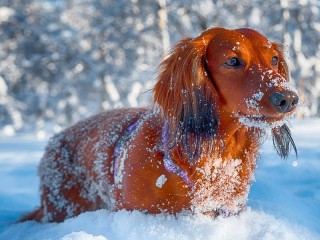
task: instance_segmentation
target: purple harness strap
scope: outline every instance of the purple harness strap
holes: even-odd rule
[[[164,152],[164,166],[167,171],[175,174],[182,178],[185,183],[190,187],[192,187],[195,185],[193,181],[189,178],[187,171],[183,170],[173,162],[173,161],[169,155],[169,126],[167,121],[165,119],[165,122],[162,131],[162,144]],[[119,156],[124,145],[129,139],[132,132],[137,128],[139,121],[138,119],[137,121],[132,124],[127,128],[122,136],[121,136],[116,144],[114,151],[114,165],[113,172],[115,176],[117,175],[119,171],[120,162]]]
[[[169,155],[169,125],[166,119],[164,122],[164,125],[162,131],[162,144],[164,152],[164,164],[165,168],[167,171],[175,174],[182,178],[186,184],[190,187],[192,187],[195,185],[193,181],[189,178],[187,171],[183,170],[178,166],[176,165]]]
[[[119,171],[120,162],[119,156],[121,152],[121,150],[124,146],[125,143],[129,140],[130,136],[131,133],[137,128],[139,121],[140,120],[137,120],[127,128],[121,137],[120,137],[115,146],[114,153],[114,165],[113,172],[115,177],[117,175]]]

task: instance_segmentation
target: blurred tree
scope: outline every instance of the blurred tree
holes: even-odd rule
[[[151,92],[144,93],[153,87],[157,66],[171,45],[184,37],[194,36],[208,27],[221,26],[229,28],[250,27],[257,29],[274,40],[284,42],[287,50],[293,79],[299,87],[303,102],[300,113],[305,116],[314,116],[320,114],[320,2],[313,0],[273,0],[267,1],[259,0],[235,2],[231,0],[181,0],[177,1],[169,0],[119,0],[115,1],[89,0],[71,0],[67,1],[57,0],[3,0],[0,4],[0,125],[3,133],[10,134],[17,130],[47,129],[56,131],[84,117],[103,110],[119,106],[133,107],[150,104]]]
[[[300,113],[301,115],[312,116],[318,115],[320,111],[320,60],[320,2],[316,1],[303,1],[281,0],[281,5],[283,13],[283,41],[289,48],[291,63],[291,73],[299,88],[300,96],[303,102]]]

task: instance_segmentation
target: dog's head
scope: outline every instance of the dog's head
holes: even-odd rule
[[[275,147],[281,157],[286,157],[289,152],[290,142],[295,147],[288,128],[282,121],[295,110],[298,102],[298,96],[294,88],[289,83],[289,76],[287,64],[282,53],[280,44],[272,42],[259,33],[251,29],[245,29],[229,30],[221,28],[214,28],[206,31],[194,39],[185,39],[175,46],[170,55],[161,63],[159,77],[154,89],[154,98],[166,117],[171,130],[173,141],[181,140],[188,149],[197,155],[204,147],[210,150],[213,146],[208,140],[216,138],[219,122],[237,120],[238,124],[259,128],[267,126],[272,128]]]

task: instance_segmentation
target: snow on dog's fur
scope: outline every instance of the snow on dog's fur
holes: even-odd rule
[[[205,31],[197,37],[182,40],[161,63],[159,75],[154,90],[155,109],[119,109],[103,113],[82,121],[52,138],[49,142],[39,167],[41,198],[41,206],[35,211],[24,218],[45,222],[52,221],[62,221],[86,211],[104,208],[116,211],[120,209],[141,210],[150,213],[175,213],[183,211],[199,212],[215,216],[220,215],[228,216],[236,214],[244,208],[255,168],[259,145],[269,127],[272,131],[275,148],[281,157],[286,158],[292,145],[296,151],[289,129],[283,121],[295,110],[299,98],[290,84],[287,65],[284,59],[280,44],[271,42],[262,35],[251,29],[228,30],[221,28],[213,28]]]

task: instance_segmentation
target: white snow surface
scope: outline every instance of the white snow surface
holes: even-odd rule
[[[299,153],[297,162],[293,153],[286,162],[276,155],[269,138],[263,146],[255,175],[255,181],[251,187],[248,203],[248,208],[237,216],[213,219],[200,214],[194,215],[180,214],[176,216],[170,215],[152,215],[137,211],[126,211],[112,212],[105,210],[84,213],[74,218],[69,219],[62,223],[54,223],[42,224],[31,221],[23,223],[15,223],[22,215],[33,210],[40,202],[38,187],[37,167],[45,146],[45,141],[37,141],[33,135],[22,135],[11,138],[0,138],[0,239],[61,239],[65,240],[78,239],[109,239],[213,239],[217,240],[222,239],[286,239],[290,240],[299,239],[320,239],[320,119],[309,119],[305,120],[292,120],[291,128]]]
[[[156,182],[156,186],[159,188],[163,188],[162,187],[165,183],[167,180],[166,176],[164,174],[162,175],[158,178]]]

